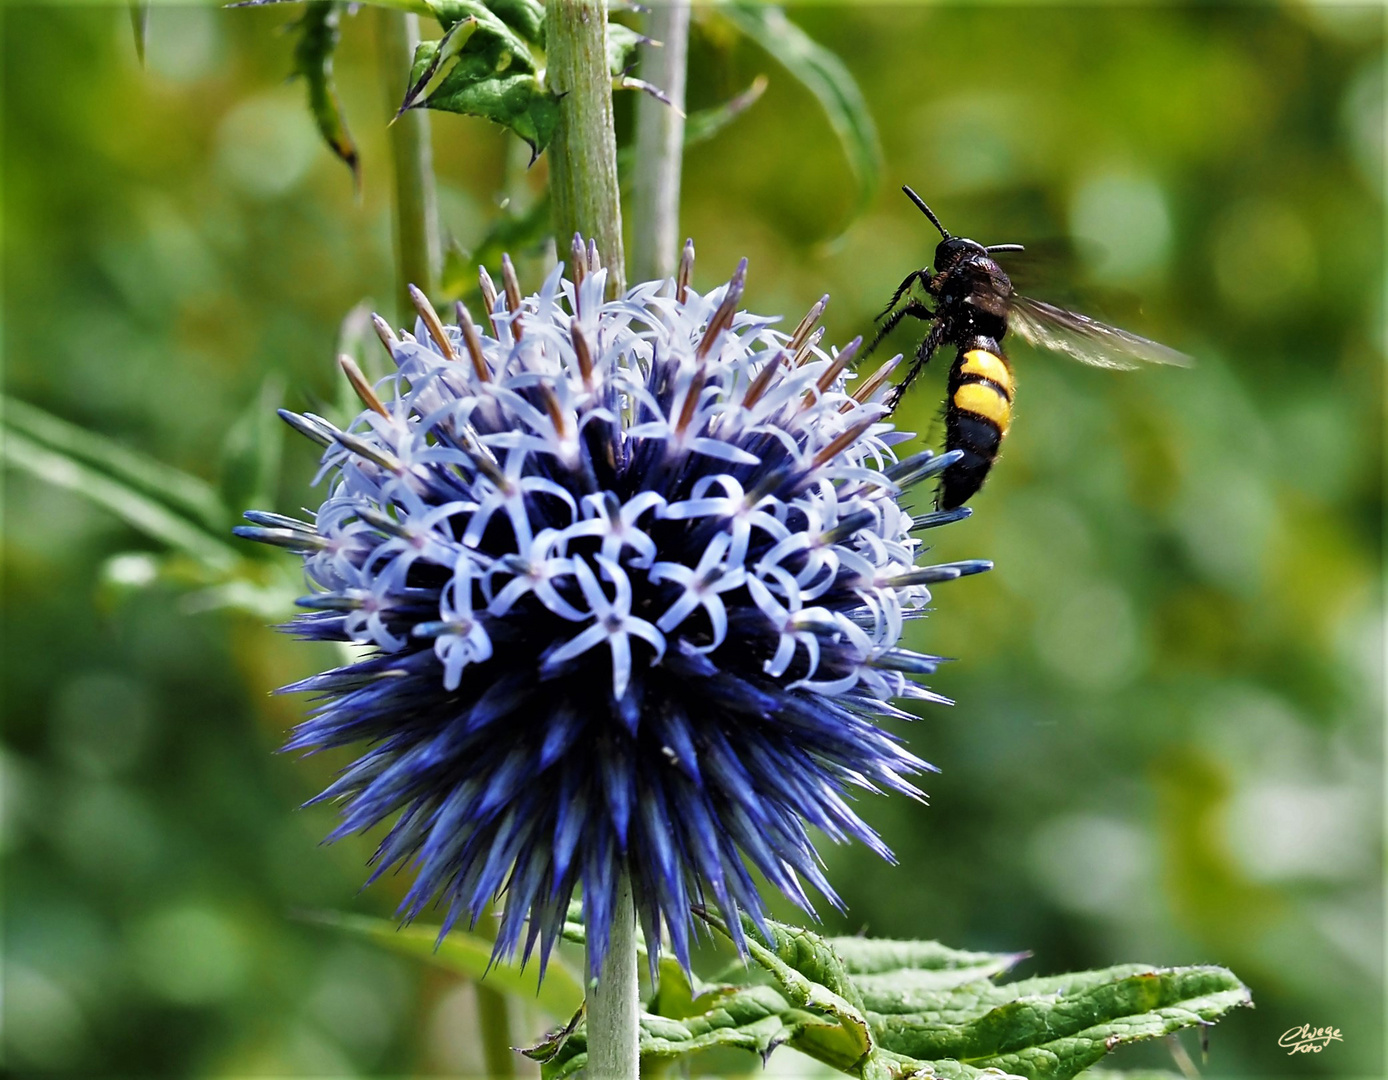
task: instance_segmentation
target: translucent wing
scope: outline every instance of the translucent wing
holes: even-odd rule
[[[1008,327],[1033,346],[1059,352],[1088,365],[1115,370],[1132,370],[1149,363],[1190,367],[1192,360],[1188,356],[1158,343],[1047,303],[1014,294],[1008,316]]]

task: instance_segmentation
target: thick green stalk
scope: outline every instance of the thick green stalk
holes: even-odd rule
[[[610,296],[625,290],[625,273],[610,76],[607,59],[607,6],[605,0],[546,0],[547,87],[561,96],[559,125],[548,152],[556,241],[561,256],[568,251],[574,232],[597,243],[603,265],[609,268],[608,291]]]
[[[597,1080],[639,1080],[639,987],[635,908],[629,873],[624,871],[619,879],[609,946],[599,977],[590,989],[587,1001],[586,1024],[588,1053],[587,1074]]]
[[[609,270],[608,295],[626,290],[610,75],[607,62],[607,13],[605,0],[546,0],[547,86],[560,97],[560,121],[549,152],[550,182],[558,250],[567,253],[574,232],[596,242],[603,263]],[[639,1003],[635,910],[629,874],[623,871],[619,881],[608,953],[587,998],[588,1075],[597,1080],[639,1080]]]
[[[667,93],[673,107],[642,93],[637,103],[633,197],[632,270],[634,280],[641,281],[674,276],[679,250],[679,208],[684,130],[684,108],[690,4],[685,0],[672,0],[654,5],[648,17],[645,33],[664,47],[643,49],[640,77]]]
[[[396,293],[397,317],[402,325],[413,326],[415,313],[407,291],[411,283],[428,295],[435,290],[441,261],[440,232],[438,223],[429,116],[425,109],[411,109],[394,121],[389,130],[394,172],[394,232],[397,270]],[[419,40],[419,22],[416,14],[377,8],[376,24],[382,83],[390,115],[394,115],[403,100],[414,52]]]

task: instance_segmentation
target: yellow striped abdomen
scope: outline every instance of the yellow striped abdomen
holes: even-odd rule
[[[946,406],[946,450],[961,452],[962,457],[942,473],[937,502],[941,509],[952,509],[963,504],[982,486],[1010,426],[1015,385],[1010,368],[993,340],[980,335],[959,350],[950,373]]]
[[[952,397],[953,407],[988,420],[998,428],[999,436],[1006,434],[1011,421],[1011,403],[997,387],[981,382],[971,382],[959,386]]]
[[[962,376],[978,376],[996,384],[1010,401],[1015,391],[1015,385],[1011,371],[1006,362],[1000,356],[983,349],[973,349],[964,353],[964,361],[958,373]]]

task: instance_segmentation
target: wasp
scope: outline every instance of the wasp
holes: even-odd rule
[[[961,506],[981,488],[996,458],[1011,422],[1016,385],[1012,368],[1000,344],[1010,328],[1033,346],[1056,351],[1091,366],[1121,370],[1135,369],[1146,363],[1188,366],[1190,358],[1166,346],[1050,304],[1015,293],[1008,277],[993,255],[1024,251],[1023,244],[982,245],[970,239],[951,236],[925,202],[907,185],[902,190],[943,236],[934,253],[933,271],[927,266],[908,273],[877,320],[885,319],[868,352],[907,316],[930,324],[914,355],[912,366],[886,400],[891,411],[940,346],[952,345],[958,350],[949,374],[945,406],[946,450],[962,450],[962,457],[943,471],[936,503],[945,511]],[[907,294],[916,282],[933,305]]]

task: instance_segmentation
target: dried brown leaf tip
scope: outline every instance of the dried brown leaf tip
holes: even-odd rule
[[[522,335],[521,319],[522,303],[521,292],[516,272],[508,254],[502,254],[502,267],[503,283],[507,300],[507,308],[512,316],[511,327],[513,340],[518,342]]]
[[[762,367],[750,384],[743,398],[742,407],[750,410],[764,394],[771,384],[776,373],[786,357],[786,350],[778,350]]]
[[[691,281],[695,258],[695,249],[693,240],[689,237],[686,241],[682,250],[677,272],[675,298],[679,304],[685,303],[689,285]]]
[[[441,320],[427,297],[415,285],[410,285],[408,291],[412,302],[424,323],[430,336],[438,346],[442,354],[449,360],[456,360],[457,356],[444,330]]]
[[[470,312],[462,302],[458,301],[455,306],[457,321],[475,373],[480,382],[491,382],[491,374],[484,355],[481,339],[477,328],[471,316]]]
[[[724,330],[730,327],[744,291],[748,261],[744,257],[739,263],[733,276],[726,288],[725,294],[718,308],[710,320],[706,331],[696,351],[696,358],[701,359],[707,356]]]
[[[387,419],[392,419],[391,415],[353,358],[343,353],[338,359],[338,363],[358,397],[367,407]]]
[[[587,273],[587,259],[583,239],[579,233],[575,232],[572,238],[571,247],[571,256],[572,278],[575,288],[582,285]]]
[[[393,358],[395,347],[400,343],[391,326],[378,314],[372,314],[371,319],[373,328],[389,355]]]
[[[493,332],[493,336],[497,336],[497,328],[494,315],[498,293],[494,282],[485,267],[481,266],[479,270],[479,287],[483,299],[488,320]]]
[[[884,363],[853,392],[852,400],[860,404],[869,401],[886,383],[889,378],[903,358],[899,355]],[[845,403],[841,411],[846,411],[852,407],[852,403]]]
[[[787,347],[792,354],[797,353],[810,336],[828,304],[830,297],[826,293],[816,304],[811,307],[793,332]]]

